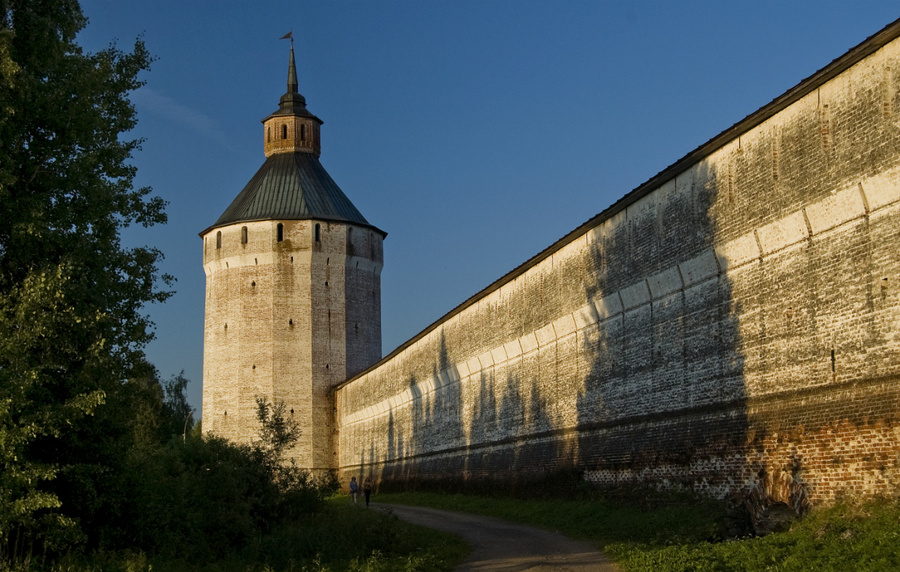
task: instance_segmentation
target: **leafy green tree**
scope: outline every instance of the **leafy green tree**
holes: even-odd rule
[[[271,457],[273,463],[280,463],[283,453],[297,442],[301,434],[300,426],[291,418],[285,415],[285,405],[282,400],[271,404],[265,396],[257,396],[256,400],[257,406],[257,420],[260,425],[259,433],[261,449]]]
[[[137,411],[153,401],[153,384],[142,349],[152,337],[151,324],[143,309],[146,303],[163,300],[170,294],[158,288],[171,279],[157,274],[161,252],[149,247],[129,248],[121,244],[120,231],[132,224],[151,225],[165,222],[164,201],[133,185],[136,169],[131,160],[141,141],[122,136],[134,127],[137,119],[128,94],[143,85],[138,76],[152,61],[142,41],[138,40],[130,53],[113,46],[94,54],[84,53],[74,39],[87,22],[76,0],[0,0],[0,326],[0,551],[24,537],[42,539],[50,549],[61,549],[80,537],[92,537],[107,514],[125,449],[133,445]]]
[[[174,435],[180,435],[184,442],[192,430],[194,422],[194,410],[187,400],[186,389],[189,381],[184,375],[184,370],[177,375],[173,376],[163,384],[164,395],[163,408],[167,425],[165,438]]]
[[[301,429],[291,416],[286,415],[284,401],[269,402],[265,396],[257,396],[257,420],[259,424],[259,441],[253,447],[267,471],[271,482],[277,492],[277,501],[272,505],[271,516],[277,520],[293,520],[306,513],[315,511],[327,497],[337,491],[340,485],[335,472],[330,472],[313,475],[309,471],[297,467],[294,460],[286,461],[286,452],[295,445],[301,434]]]

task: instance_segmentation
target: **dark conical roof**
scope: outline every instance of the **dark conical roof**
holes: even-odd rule
[[[322,166],[317,157],[309,153],[294,152],[290,153],[276,153],[269,157],[211,228],[247,221],[280,219],[289,220],[318,219],[352,223],[372,227],[341,190]]]
[[[349,223],[370,227],[385,236],[384,232],[371,225],[351,202],[321,165],[318,158],[318,140],[314,145],[303,150],[293,147],[267,149],[268,158],[247,184],[213,225],[202,232],[201,236],[212,229],[237,223],[265,220],[306,220],[311,219]],[[305,99],[298,91],[294,54],[292,45],[289,59],[287,91],[281,98],[279,110],[267,117],[263,122],[290,116],[310,119],[321,125],[321,121],[305,108]]]

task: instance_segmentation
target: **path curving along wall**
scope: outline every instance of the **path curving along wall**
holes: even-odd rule
[[[573,467],[587,479],[602,484],[639,483],[692,490],[719,498],[756,488],[793,505],[829,501],[842,494],[867,495],[895,491],[900,481],[900,60],[900,23],[894,23],[776,100],[701,147],[441,319],[372,368],[336,389],[337,445],[342,475],[369,473],[389,481],[461,479],[515,481]]]

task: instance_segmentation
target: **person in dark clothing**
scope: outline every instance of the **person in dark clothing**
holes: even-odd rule
[[[372,484],[371,477],[367,476],[363,484],[363,490],[365,498],[366,505],[368,508],[370,501],[370,497],[372,488]]]

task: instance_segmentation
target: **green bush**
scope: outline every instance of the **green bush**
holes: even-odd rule
[[[336,480],[332,477],[313,478],[308,472],[292,466],[282,466],[261,448],[230,443],[216,437],[178,439],[134,461],[128,480],[132,491],[133,533],[129,547],[173,558],[216,558],[225,548],[238,549],[283,523],[320,510],[326,497],[334,492]]]

